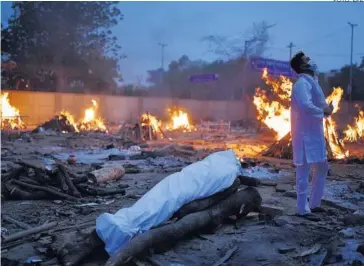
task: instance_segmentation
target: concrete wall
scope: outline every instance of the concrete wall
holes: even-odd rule
[[[247,108],[244,107],[244,102],[240,101],[203,101],[167,98],[135,97],[131,97],[104,95],[81,94],[67,93],[39,92],[21,91],[8,91],[11,104],[20,110],[20,114],[28,117],[24,119],[28,126],[33,126],[38,125],[50,119],[62,110],[67,110],[78,119],[82,116],[85,109],[91,106],[91,100],[94,99],[99,103],[99,115],[108,123],[114,123],[119,124],[125,121],[134,121],[143,113],[147,111],[160,118],[167,117],[166,109],[174,105],[184,108],[191,114],[192,118],[197,120],[209,118],[212,119],[237,120],[247,118],[247,109],[251,109],[251,106]]]
[[[28,117],[24,119],[27,125],[32,126],[38,125],[50,119],[62,110],[67,110],[78,119],[82,116],[85,109],[91,106],[91,100],[94,99],[99,103],[99,115],[108,123],[112,123],[119,124],[125,121],[134,121],[139,118],[141,114],[148,111],[159,118],[162,119],[167,117],[166,109],[174,105],[184,108],[188,111],[192,118],[196,120],[203,119],[235,120],[251,118],[254,119],[256,115],[255,109],[252,103],[247,103],[247,107],[243,101],[204,101],[170,98],[131,97],[104,95],[81,94],[67,93],[37,92],[20,91],[8,91],[11,104],[20,110],[20,114]],[[353,122],[353,117],[357,115],[357,110],[354,106],[359,103],[364,109],[364,102],[359,102],[349,103],[343,101],[340,105],[340,111],[334,116],[339,128],[346,127],[346,124]]]

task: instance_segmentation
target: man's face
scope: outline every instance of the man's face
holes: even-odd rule
[[[310,60],[310,58],[309,57],[305,55],[305,56],[302,57],[302,63],[304,64],[308,64]]]

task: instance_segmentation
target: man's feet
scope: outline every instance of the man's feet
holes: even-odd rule
[[[299,217],[312,221],[320,221],[321,219],[315,215],[311,213],[307,213],[303,214],[295,214]]]

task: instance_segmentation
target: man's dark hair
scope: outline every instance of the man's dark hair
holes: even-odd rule
[[[298,52],[291,60],[290,63],[291,67],[296,73],[300,74],[301,72],[301,68],[300,68],[302,61],[302,57],[306,55],[302,52]]]

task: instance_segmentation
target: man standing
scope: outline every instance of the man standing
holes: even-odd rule
[[[311,61],[303,52],[299,52],[292,58],[290,62],[292,69],[300,76],[292,88],[291,103],[291,131],[293,151],[293,162],[296,166],[296,175],[297,207],[298,215],[304,216],[316,211],[322,211],[320,205],[324,190],[325,181],[328,170],[326,143],[324,135],[323,120],[324,116],[332,115],[333,108],[326,103],[324,94],[316,78],[317,69],[316,64]],[[308,197],[309,175],[311,168],[313,169],[312,186],[309,204],[307,199]]]

